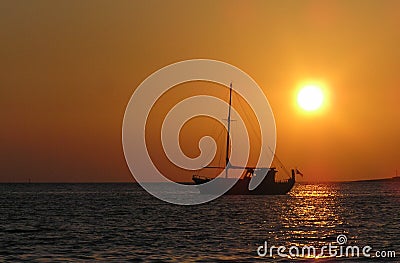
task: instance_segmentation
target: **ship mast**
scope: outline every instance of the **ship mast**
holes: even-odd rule
[[[232,83],[230,83],[229,101],[229,105],[227,123],[227,128],[226,147],[226,163],[225,174],[225,178],[228,178],[228,170],[230,165],[229,164],[229,157],[230,139],[230,130],[231,116],[231,112],[232,94]]]

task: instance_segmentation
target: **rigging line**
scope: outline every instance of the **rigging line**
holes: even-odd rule
[[[250,125],[250,129],[251,128],[255,135],[254,137],[256,138],[260,146],[260,149],[263,145],[262,144],[262,140],[258,135],[257,137],[258,133],[258,130],[253,123],[245,113],[244,115],[246,119]],[[239,105],[242,110],[244,113],[246,112],[240,101],[241,100],[237,100],[239,101]],[[256,118],[257,120],[257,115]],[[258,124],[258,119],[257,122]],[[252,111],[252,108],[251,109]]]
[[[257,135],[257,130],[254,123],[249,120],[249,117],[245,114],[244,114],[246,119],[250,124],[250,126],[253,132],[254,132],[256,136],[255,136],[258,141],[260,145],[261,148],[264,145],[261,145],[261,137],[260,139]],[[267,146],[280,165],[280,166],[289,177],[290,177],[290,173],[289,172],[283,163],[272,150],[268,144]],[[241,100],[236,100],[240,103],[238,103],[242,111],[245,112],[244,108],[241,103]]]
[[[245,112],[246,112],[243,106],[242,105],[240,100],[237,101],[240,103],[238,103],[240,107],[243,112],[246,119],[249,124],[250,122],[250,126],[252,130],[255,134],[256,135],[257,135],[257,131],[256,126],[255,128],[252,121],[251,123],[251,121]],[[259,142],[261,146],[261,138],[260,138],[257,136],[255,136],[258,141],[259,141]]]
[[[217,150],[218,152],[218,147],[219,143],[218,143],[220,139],[222,134],[223,134],[224,130],[225,129],[221,129],[218,135],[215,140],[217,146]],[[217,131],[218,124],[216,124],[215,123],[214,128],[212,132],[212,134],[216,131]],[[218,164],[219,165],[221,161],[222,156],[220,153],[219,157]],[[207,157],[209,157],[211,153],[206,156]]]
[[[218,136],[217,137],[216,141],[217,143],[217,148],[218,146],[218,141],[221,137],[222,133],[223,135],[224,129],[221,129],[221,130]],[[219,155],[218,163],[216,164],[220,165],[222,156],[222,154],[219,154]],[[218,147],[217,150],[218,152]]]
[[[246,114],[244,114],[249,124],[250,122],[250,126],[255,135],[254,137],[255,137],[260,146],[260,151],[262,151],[263,147],[265,150],[265,145],[262,144],[262,139],[258,136],[260,132],[258,132],[260,128],[260,126],[258,126],[259,128],[258,130],[255,124],[253,124],[253,123]],[[283,164],[283,163],[278,160],[280,164],[280,168],[282,168],[286,174],[290,176],[290,175],[287,170]],[[271,149],[269,145],[267,143],[267,146],[270,150],[272,154],[272,157],[276,157],[278,159],[278,158]],[[241,103],[239,101],[239,105],[243,112],[245,112],[245,110]],[[272,160],[271,164],[271,166],[273,162]],[[267,151],[266,154],[268,154]],[[256,117],[257,119],[257,116]]]
[[[215,123],[212,128],[211,131],[210,135],[211,134],[214,134],[217,129],[218,125],[218,123]],[[207,157],[210,155],[206,156]],[[201,167],[200,170],[202,169]]]
[[[282,167],[284,171],[289,177],[291,176],[289,172],[282,162],[281,161],[277,156],[268,145],[269,150],[273,153],[274,156],[281,166],[281,169]]]
[[[237,100],[240,108],[242,110],[247,121],[250,125],[250,127],[254,133],[255,134],[254,138],[255,137],[260,146],[260,150],[262,150],[263,145],[262,144],[261,138],[258,135],[258,129],[256,129],[255,125],[245,113],[246,112],[244,108],[244,105],[243,107],[240,99]],[[250,106],[251,110],[253,109]]]

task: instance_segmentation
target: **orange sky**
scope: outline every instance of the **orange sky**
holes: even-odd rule
[[[335,181],[390,177],[400,168],[400,77],[398,73],[400,66],[400,1],[363,1],[354,1],[99,1],[1,1],[0,6],[0,121],[0,182],[35,181],[87,182],[98,181],[133,181],[123,158],[121,139],[121,126],[125,108],[135,88],[149,75],[158,69],[171,63],[191,58],[208,58],[228,62],[247,72],[263,89],[273,109],[277,126],[277,153],[288,166],[298,166],[306,176],[303,180],[314,181]],[[329,94],[329,105],[318,114],[305,114],[297,109],[295,98],[297,85],[306,80],[317,80],[326,83]],[[176,180],[189,180],[191,176],[182,178]]]

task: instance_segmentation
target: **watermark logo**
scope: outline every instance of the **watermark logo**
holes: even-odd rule
[[[317,248],[314,246],[292,246],[288,247],[284,246],[269,246],[266,240],[263,245],[262,245],[257,248],[257,255],[261,257],[270,257],[299,258],[307,258],[346,257],[389,258],[395,258],[397,253],[393,250],[373,250],[372,246],[367,245],[362,247],[356,246],[347,245],[347,238],[345,234],[341,234],[337,236],[336,241],[337,245],[330,243],[319,248]]]
[[[345,245],[343,244],[347,243],[347,239],[346,235],[342,234],[339,234],[336,239],[338,244],[341,245]]]
[[[122,136],[124,155],[129,168],[134,178],[147,192],[164,201],[181,205],[192,205],[204,203],[217,198],[222,195],[234,185],[238,179],[220,180],[211,180],[201,186],[213,194],[207,195],[200,195],[196,185],[185,185],[173,182],[160,172],[150,157],[146,144],[146,124],[151,110],[161,96],[176,85],[192,81],[206,81],[216,83],[229,88],[232,82],[234,92],[240,95],[250,107],[258,122],[257,124],[260,132],[261,149],[258,156],[257,167],[269,167],[272,161],[276,143],[276,130],[274,117],[270,105],[262,90],[250,76],[235,66],[220,61],[204,59],[195,59],[180,62],[163,67],[149,76],[138,86],[127,105],[123,121]],[[170,110],[163,121],[161,131],[161,140],[164,152],[170,162],[179,167],[186,170],[196,171],[208,165],[215,156],[217,145],[213,137],[208,136],[202,137],[198,143],[201,154],[195,158],[190,158],[184,154],[180,147],[179,140],[179,133],[185,123],[197,116],[204,116],[212,118],[227,127],[227,123],[221,120],[227,115],[228,102],[205,94],[190,97],[179,102]],[[236,116],[235,127],[235,132],[231,133],[230,163],[239,166],[246,166],[249,157],[250,147],[249,137],[243,120],[233,107],[231,112]],[[266,170],[264,174],[259,174],[250,181],[249,189],[254,189],[263,179],[266,174]],[[220,170],[219,178],[223,178],[226,170]]]

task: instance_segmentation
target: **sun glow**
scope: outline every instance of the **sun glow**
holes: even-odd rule
[[[318,85],[310,84],[308,85],[304,85],[300,90],[297,96],[297,102],[298,104],[303,110],[308,111],[315,111],[319,109],[323,105],[324,99],[324,95],[320,86]]]

